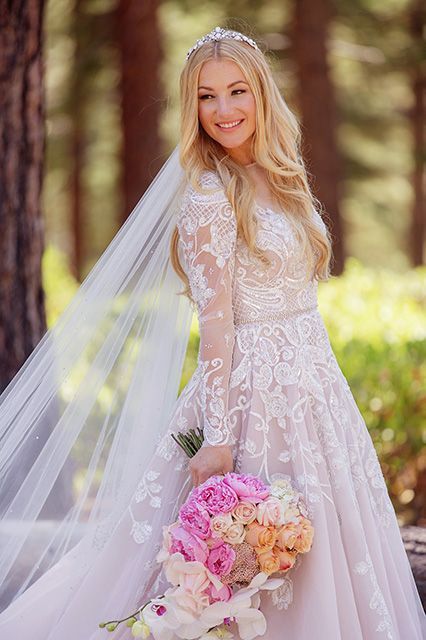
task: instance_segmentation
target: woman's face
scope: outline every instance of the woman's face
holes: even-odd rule
[[[248,164],[253,161],[251,153],[251,142],[255,129],[255,117],[256,113],[255,100],[244,75],[237,64],[229,60],[210,60],[204,63],[200,71],[198,91],[198,112],[200,123],[207,134],[221,145],[233,159],[242,164]]]

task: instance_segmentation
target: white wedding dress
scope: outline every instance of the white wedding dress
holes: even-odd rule
[[[374,446],[348,385],[335,359],[323,321],[317,309],[317,281],[305,279],[306,265],[285,215],[257,205],[258,231],[257,242],[272,260],[268,268],[252,256],[237,232],[234,214],[214,173],[204,173],[203,186],[216,190],[205,195],[188,187],[178,219],[181,255],[199,315],[200,343],[198,367],[175,404],[168,432],[158,443],[158,447],[113,535],[103,537],[101,526],[94,545],[83,540],[0,615],[0,638],[6,640],[72,640],[131,639],[130,629],[122,626],[113,633],[98,629],[98,621],[123,617],[166,587],[155,558],[161,542],[163,525],[172,522],[191,488],[186,458],[169,433],[203,426],[206,444],[232,444],[236,471],[258,474],[266,481],[282,476],[291,478],[304,496],[315,531],[312,550],[299,558],[277,593],[262,595],[262,608],[268,620],[266,640],[420,640],[426,637],[425,617]],[[323,227],[322,218],[314,211],[316,223]]]

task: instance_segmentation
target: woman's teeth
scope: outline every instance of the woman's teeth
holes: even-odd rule
[[[239,120],[228,123],[218,123],[218,126],[221,128],[229,129],[238,126],[242,121],[243,120]]]

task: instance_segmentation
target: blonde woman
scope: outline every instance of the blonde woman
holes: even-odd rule
[[[309,187],[301,155],[299,125],[278,91],[266,59],[255,41],[236,32],[216,28],[191,47],[181,77],[181,123],[180,162],[184,172],[184,189],[177,214],[170,227],[170,261],[181,285],[181,299],[191,300],[198,313],[200,337],[198,367],[174,405],[167,428],[160,436],[147,465],[140,465],[138,485],[127,505],[122,494],[108,505],[115,518],[101,520],[100,535],[84,537],[0,615],[0,637],[39,640],[99,640],[107,635],[96,627],[99,620],[119,617],[168,587],[155,562],[164,524],[169,524],[191,488],[215,474],[233,470],[260,475],[264,480],[290,478],[303,494],[316,532],[313,547],[293,568],[278,591],[261,597],[261,609],[267,619],[267,640],[298,640],[421,640],[425,631],[425,619],[379,462],[364,421],[335,358],[317,304],[317,281],[328,279],[331,254],[330,236]],[[204,430],[204,444],[188,465],[185,456],[170,436],[198,426]],[[158,354],[171,335],[163,330],[152,355],[148,377],[159,383]],[[149,414],[151,441],[159,421],[154,411]],[[112,638],[130,638],[130,630],[119,628]],[[232,621],[226,637],[240,638]],[[137,407],[155,406],[153,395]],[[166,270],[157,284],[160,289],[167,277]],[[106,464],[104,477],[115,475]],[[163,273],[161,260],[153,270]],[[170,370],[163,370],[170,387]],[[158,215],[156,229],[164,222]],[[159,199],[162,189],[152,191]],[[142,442],[149,450],[150,438]],[[144,385],[135,390],[143,395]]]

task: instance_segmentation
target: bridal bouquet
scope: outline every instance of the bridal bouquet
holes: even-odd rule
[[[266,632],[266,620],[259,608],[261,590],[274,590],[284,582],[278,577],[293,567],[297,554],[310,551],[314,532],[301,495],[292,486],[289,480],[276,480],[269,486],[256,476],[231,472],[224,475],[215,475],[191,491],[186,501],[180,508],[177,521],[163,528],[163,543],[156,560],[163,565],[165,576],[171,586],[161,595],[150,600],[127,618],[99,625],[113,631],[121,621],[128,623],[134,637],[148,638],[152,634],[155,640],[170,640],[176,637],[186,640],[208,640],[212,638],[234,638],[229,628],[232,622],[236,623],[240,637],[244,640],[250,640]]]

